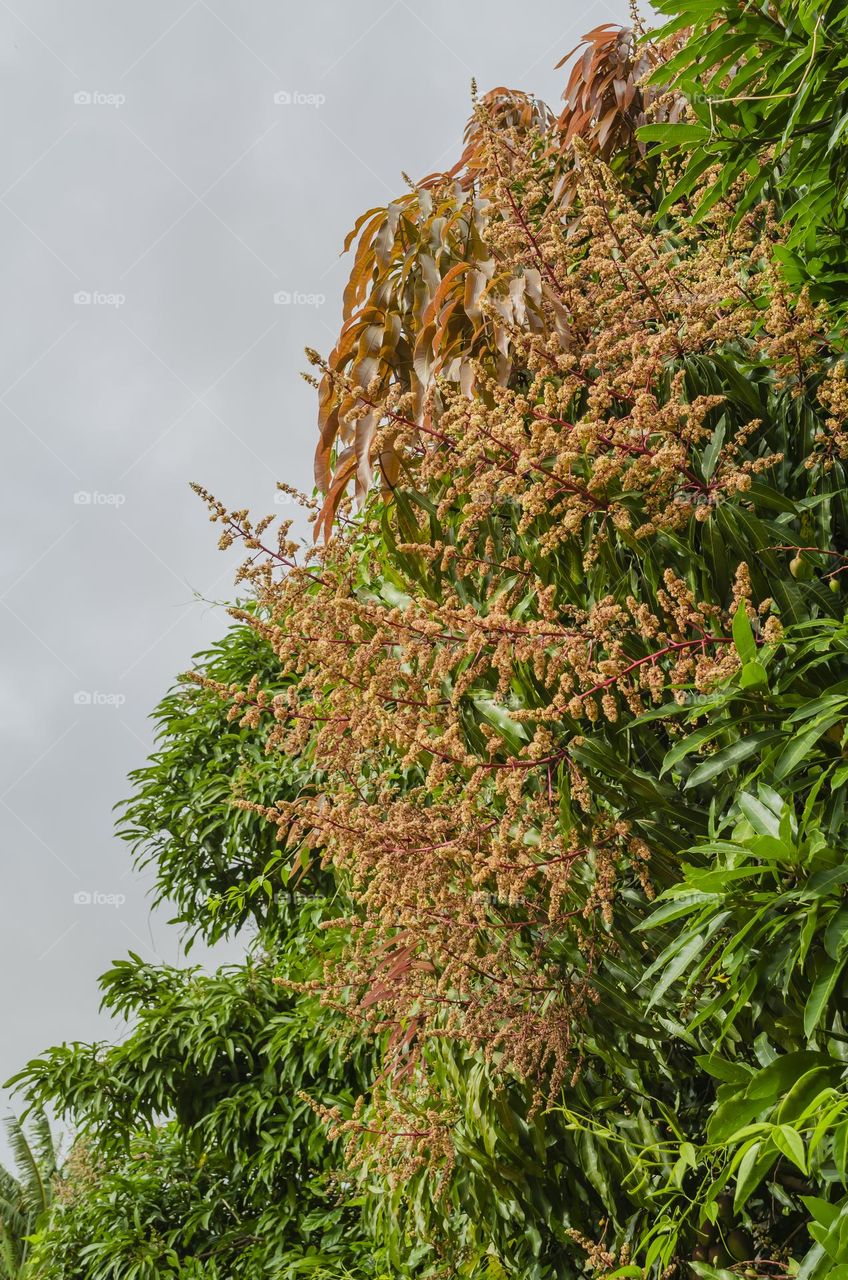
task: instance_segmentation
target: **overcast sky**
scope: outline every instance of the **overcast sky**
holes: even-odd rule
[[[356,0],[12,0],[0,0],[3,116],[0,227],[4,263],[0,389],[4,457],[0,597],[4,657],[0,674],[0,816],[3,864],[0,925],[6,1010],[0,1034],[0,1080],[50,1044],[115,1034],[98,1010],[97,976],[129,949],[175,963],[180,943],[164,912],[150,915],[147,881],[129,871],[127,848],[114,837],[112,805],[127,794],[126,774],[144,761],[152,741],[147,716],[194,652],[222,633],[236,556],[217,553],[215,534],[187,483],[197,479],[231,506],[273,511],[276,478],[310,489],[314,430],[313,392],[300,378],[306,344],[327,351],[335,338],[347,265],[338,252],[357,214],[405,190],[400,171],[421,176],[456,160],[469,107],[469,82],[527,89],[557,105],[564,78],[553,66],[587,30],[604,21],[627,21],[627,0]]]

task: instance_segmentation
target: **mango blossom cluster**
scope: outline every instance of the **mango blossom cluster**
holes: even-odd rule
[[[804,296],[790,298],[774,265],[782,235],[767,205],[737,217],[727,201],[695,228],[674,214],[662,223],[578,137],[568,143],[569,199],[558,198],[564,161],[532,118],[515,122],[482,103],[475,110],[474,174],[434,179],[365,227],[348,295],[345,343],[355,329],[371,354],[319,364],[322,433],[317,472],[330,493],[316,520],[327,537],[306,553],[282,526],[231,510],[198,486],[222,532],[221,547],[242,542],[249,556],[239,575],[257,606],[234,614],[262,633],[277,654],[284,693],[214,685],[244,726],[272,725],[267,748],[309,760],[316,780],[296,799],[261,807],[295,865],[317,859],[350,881],[357,912],[333,923],[348,939],[344,960],[323,976],[324,997],[388,1040],[384,1095],[426,1078],[428,1044],[445,1037],[482,1051],[496,1068],[532,1080],[539,1101],[579,1074],[600,996],[595,976],[616,949],[616,908],[622,894],[650,899],[667,880],[688,834],[635,816],[593,778],[599,745],[621,764],[639,763],[639,734],[676,736],[675,708],[703,698],[740,668],[732,621],[742,610],[759,648],[778,645],[787,596],[774,597],[755,560],[727,544],[727,513],[752,511],[778,469],[796,465],[769,433],[768,405],[800,396],[834,363],[825,316]],[[426,306],[414,302],[415,275],[440,272],[428,245],[411,235],[410,205],[431,215],[450,206],[465,258],[434,282]],[[388,236],[409,237],[398,290],[412,289],[404,325],[419,317],[414,345],[403,339],[377,259],[389,257]],[[844,375],[831,373],[822,384],[818,452],[841,447]],[[345,489],[356,475],[361,511],[354,513]],[[823,465],[814,460],[803,483],[817,484]],[[722,548],[720,573],[704,567]]]

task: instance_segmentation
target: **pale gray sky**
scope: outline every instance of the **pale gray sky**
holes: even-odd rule
[[[311,489],[314,393],[299,377],[306,344],[327,351],[336,335],[347,262],[337,255],[357,214],[404,190],[400,170],[421,176],[456,160],[469,107],[469,81],[533,90],[556,107],[564,78],[553,66],[587,30],[605,21],[627,21],[627,0],[487,0],[486,4],[455,0],[145,0],[0,0],[0,89],[3,117],[0,217],[4,271],[0,395],[4,449],[0,599],[4,658],[0,675],[0,817],[3,857],[0,927],[6,1008],[0,1036],[0,1079],[50,1044],[111,1034],[98,1009],[97,976],[128,949],[174,962],[180,950],[166,913],[149,914],[147,882],[128,871],[127,849],[113,835],[112,805],[127,794],[126,774],[144,760],[152,741],[147,716],[191,656],[227,626],[223,611],[203,601],[227,601],[236,559],[218,554],[215,533],[186,484],[196,478],[232,506],[272,511],[276,478]],[[124,895],[120,906],[74,900],[79,895]],[[279,305],[275,293],[309,298]]]

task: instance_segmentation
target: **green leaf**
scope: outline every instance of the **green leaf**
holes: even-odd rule
[[[829,1066],[819,1065],[802,1074],[795,1082],[779,1104],[775,1119],[778,1124],[783,1124],[800,1119],[813,1102],[817,1101],[823,1093],[837,1083],[841,1074],[841,1067],[837,1062]]]
[[[708,904],[718,904],[722,900],[720,894],[708,892],[693,891],[691,892],[674,893],[673,897],[663,901],[651,914],[647,919],[636,924],[636,932],[643,932],[667,923],[701,908]]]
[[[686,145],[696,144],[709,138],[709,128],[703,125],[685,124],[653,124],[640,127],[637,131],[637,136],[640,141],[662,143],[667,146]]]
[[[805,1176],[807,1172],[806,1153],[802,1137],[791,1125],[782,1124],[772,1129],[771,1139],[778,1151],[789,1159]]]
[[[474,706],[487,722],[493,726],[513,749],[517,749],[523,741],[527,741],[527,733],[522,724],[512,719],[507,709],[495,701],[487,694],[474,692],[471,696]]]
[[[738,765],[755,754],[764,746],[773,741],[777,735],[772,731],[752,734],[737,741],[709,758],[692,772],[684,785],[684,791],[704,783]]]
[[[744,1085],[751,1079],[751,1069],[741,1063],[708,1055],[700,1055],[695,1059],[699,1066],[709,1074],[718,1079],[727,1083]]]
[[[832,1141],[832,1151],[834,1162],[844,1184],[848,1175],[848,1120],[841,1123],[834,1131]]]
[[[825,952],[833,959],[838,959],[842,954],[848,943],[848,905],[845,905],[833,916],[827,926],[824,937]]]
[[[778,838],[780,833],[780,823],[777,815],[757,798],[744,791],[739,794],[738,803],[740,808],[756,832],[760,835],[768,835]]]
[[[669,963],[655,987],[646,1008],[648,1012],[662,997],[670,986],[689,968],[691,964],[703,951],[705,940],[699,933],[685,945]]]
[[[805,1035],[809,1038],[820,1022],[825,1012],[828,1002],[848,957],[848,954],[838,959],[828,958],[822,965],[816,978],[804,1009],[803,1023]]]
[[[750,688],[768,684],[768,679],[766,670],[761,663],[755,661],[751,662],[746,662],[739,673],[739,686],[742,688]]]
[[[726,726],[720,724],[714,724],[701,727],[685,737],[677,741],[664,757],[659,776],[662,777],[673,768],[675,764],[722,732]]]
[[[794,737],[783,751],[775,764],[774,775],[776,779],[781,780],[794,770],[798,764],[805,760],[813,746],[824,733],[842,718],[840,715],[830,715],[822,718]]]
[[[702,1263],[697,1261],[689,1261],[687,1265],[695,1274],[705,1280],[739,1280],[735,1273],[726,1269],[714,1267],[706,1263]]]
[[[814,1220],[826,1229],[831,1227],[839,1216],[840,1212],[840,1206],[831,1203],[823,1198],[815,1196],[801,1196],[800,1199]]]
[[[756,658],[757,652],[757,647],[744,602],[740,602],[735,612],[732,624],[732,634],[737,653],[743,663],[753,662]]]
[[[833,1061],[824,1054],[804,1049],[781,1055],[757,1072],[746,1089],[746,1096],[773,1104],[790,1089],[800,1075],[816,1066],[833,1066]]]
[[[714,471],[726,434],[726,423],[724,417],[714,431],[709,444],[703,454],[701,462],[702,470],[705,480],[709,481]],[[690,165],[686,172],[688,173],[692,170]],[[678,187],[682,184],[678,183]]]
[[[761,1183],[776,1158],[777,1152],[770,1142],[754,1141],[741,1159],[737,1173],[733,1205],[734,1212],[738,1213],[745,1205],[750,1197]]]

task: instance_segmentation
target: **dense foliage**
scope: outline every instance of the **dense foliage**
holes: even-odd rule
[[[273,833],[250,813],[232,808],[232,794],[245,782],[253,799],[276,797],[283,786],[296,795],[304,769],[298,761],[269,761],[261,738],[228,721],[214,700],[183,688],[171,691],[154,711],[158,748],[144,767],[131,774],[134,792],[119,808],[119,833],[132,847],[136,869],[155,872],[155,903],[165,902],[176,908],[175,922],[182,926],[189,941],[199,933],[209,942],[243,927],[264,933],[287,920],[286,905],[295,905],[295,897],[277,898],[270,910],[267,900],[254,895],[231,905],[225,917],[214,909],[220,900],[261,873],[276,851]],[[214,647],[194,658],[198,668],[223,683],[238,683],[259,672],[268,684],[274,679],[273,654],[251,628],[235,626]]]
[[[845,244],[848,227],[848,66],[845,55],[848,35],[848,10],[840,0],[781,0],[777,3],[738,4],[738,0],[658,0],[654,7],[671,20],[654,35],[660,41],[684,30],[686,38],[681,49],[654,73],[664,89],[683,93],[691,115],[686,123],[650,123],[640,134],[685,157],[684,173],[666,195],[666,205],[690,194],[706,172],[715,178],[692,204],[695,219],[736,188],[736,210],[745,210],[764,197],[776,201],[790,234],[779,256],[788,278],[843,309],[846,283]]]
[[[293,883],[270,901],[264,895],[230,903],[224,916],[214,906],[238,878],[262,872],[273,851],[264,824],[230,804],[230,783],[241,772],[253,795],[279,794],[286,770],[272,764],[236,724],[228,725],[221,701],[196,688],[168,694],[157,709],[158,751],[134,776],[134,794],[122,807],[121,833],[135,846],[139,866],[154,862],[158,895],[174,903],[189,935],[209,941],[244,928],[255,940],[249,958],[213,973],[146,964],[134,955],[118,963],[102,978],[103,1006],[131,1024],[131,1032],[113,1045],[63,1044],[30,1065],[24,1077],[30,1090],[74,1120],[80,1137],[56,1184],[58,1206],[35,1240],[31,1270],[42,1277],[214,1277],[284,1274],[343,1275],[362,1260],[363,1274],[377,1275],[372,1242],[360,1224],[361,1211],[334,1179],[341,1166],[309,1101],[350,1106],[371,1077],[369,1049],[309,994],[297,995],[278,984],[283,977],[306,982],[317,974],[328,937],[319,923],[335,910],[329,880]],[[198,661],[208,673],[222,679],[245,679],[262,664],[265,647],[250,630],[238,626]]]
[[[10,1118],[6,1125],[7,1136],[14,1163],[14,1171],[0,1166],[0,1279],[5,1280],[18,1280],[27,1274],[30,1258],[30,1238],[49,1210],[54,1198],[54,1184],[60,1157],[48,1120],[43,1113],[35,1113],[29,1126],[24,1126],[16,1118]]]
[[[341,338],[326,362],[313,352],[320,414],[314,549],[200,490],[225,548],[245,546],[234,630],[159,708],[161,743],[123,812],[122,827],[191,932],[255,931],[255,951],[245,965],[210,976],[121,962],[103,979],[107,1004],[135,1024],[119,1047],[62,1046],[29,1065],[21,1079],[34,1103],[60,1105],[80,1125],[79,1170],[38,1238],[38,1275],[123,1280],[148,1276],[386,1275],[563,1280],[586,1268],[610,1275],[782,1276],[842,1280],[848,1263],[847,829],[848,642],[842,577],[848,565],[848,368],[837,288],[845,170],[841,128],[832,128],[845,12],[784,1],[762,7],[667,1],[678,20],[657,37],[598,29],[574,66],[559,119],[537,100],[500,89],[477,102],[459,164],[359,220]]]
[[[53,1049],[29,1075],[30,1088],[47,1091],[86,1123],[72,1163],[60,1185],[62,1205],[35,1256],[36,1273],[45,1276],[228,1277],[237,1270],[243,1275],[314,1274],[325,1266],[373,1260],[358,1209],[341,1203],[326,1173],[333,1168],[333,1151],[304,1093],[329,1105],[349,1100],[367,1077],[362,1047],[345,1046],[313,1000],[292,997],[275,985],[275,975],[307,972],[315,957],[286,954],[202,976],[198,971],[151,967],[132,955],[104,976],[105,1007],[135,1017],[135,1031],[118,1046],[96,1052],[84,1044]],[[322,908],[311,902],[295,936],[301,944],[312,936]]]

